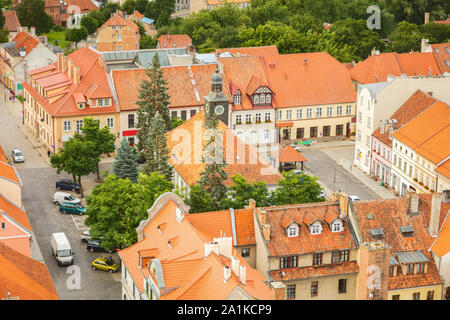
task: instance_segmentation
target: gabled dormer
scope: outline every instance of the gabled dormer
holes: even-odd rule
[[[323,229],[322,222],[319,220],[317,220],[313,222],[309,227],[310,232],[312,235],[321,234],[321,233]]]
[[[237,90],[233,95],[233,104],[236,105],[240,105],[242,102],[242,94],[240,90],[238,88]]]
[[[246,91],[252,103],[253,107],[261,107],[272,106],[273,95],[273,91],[269,87],[269,86],[263,83],[257,78],[253,75],[247,87]]]
[[[330,228],[331,232],[340,232],[344,231],[344,225],[342,220],[338,218],[334,220],[330,223]]]
[[[293,222],[286,228],[286,233],[288,237],[297,237],[299,234],[299,227],[300,227],[297,223]]]

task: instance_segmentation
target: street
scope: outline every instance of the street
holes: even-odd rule
[[[22,117],[17,111],[18,105],[2,99],[0,110],[0,143],[5,153],[9,158],[12,148],[20,148],[25,158],[25,162],[15,164],[23,183],[22,196],[23,206],[29,219],[42,256],[51,276],[60,299],[75,300],[95,300],[100,299],[109,300],[121,298],[120,272],[113,274],[106,272],[92,269],[90,264],[96,257],[111,255],[106,253],[91,253],[86,248],[86,243],[80,241],[80,235],[83,223],[75,223],[79,216],[73,217],[69,214],[63,214],[59,213],[58,207],[52,203],[53,195],[56,190],[55,184],[58,179],[72,177],[65,174],[58,175],[55,169],[51,168],[43,157],[33,146],[19,127],[22,123]],[[51,252],[50,243],[51,234],[55,232],[64,232],[67,236],[74,252],[74,266],[59,267]],[[86,182],[94,180],[95,175],[82,178]],[[100,164],[101,170],[108,168],[109,164]],[[115,261],[119,262],[118,254],[112,254]],[[33,252],[32,257],[40,256],[39,252]],[[32,250],[38,248],[33,244]]]

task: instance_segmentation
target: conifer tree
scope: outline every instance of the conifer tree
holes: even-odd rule
[[[153,172],[157,172],[165,176],[167,180],[171,181],[173,174],[173,170],[169,163],[169,151],[167,148],[167,139],[164,128],[164,121],[161,115],[158,114],[155,118],[150,121],[149,129],[149,133],[146,139],[144,147],[144,154],[146,161],[143,167],[143,172],[149,175]]]
[[[228,176],[223,168],[226,166],[223,155],[223,134],[218,128],[218,121],[214,113],[210,121],[208,121],[208,126],[209,128],[206,133],[210,137],[204,148],[202,161],[206,164],[205,171],[201,173],[201,177],[198,183],[207,193],[209,193],[214,202],[216,209],[220,209],[220,201],[226,196],[227,188],[224,183]]]
[[[115,160],[113,164],[113,173],[118,177],[124,179],[129,178],[132,182],[136,183],[138,176],[138,172],[137,165],[138,167],[137,159],[137,155],[133,147],[131,147],[126,139],[122,139],[116,155]]]
[[[137,114],[137,129],[139,129],[137,136],[138,140],[138,151],[142,153],[147,135],[148,137],[150,122],[158,113],[164,121],[164,133],[172,129],[172,123],[169,111],[169,100],[170,96],[167,93],[167,82],[163,77],[163,73],[160,67],[160,61],[157,52],[152,59],[152,67],[145,70],[146,76],[142,81],[140,85],[138,100],[136,103],[138,105]]]

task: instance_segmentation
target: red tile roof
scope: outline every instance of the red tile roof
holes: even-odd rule
[[[278,55],[279,53],[277,48],[276,45],[271,45],[269,46],[249,47],[231,48],[227,48],[217,49],[216,48],[215,53],[224,53],[228,52],[229,53],[235,57],[248,56],[252,56],[256,57],[261,56],[265,56]]]
[[[29,231],[32,232],[32,228],[30,223],[26,214],[22,209],[17,207],[2,195],[0,193],[0,211],[4,212],[15,221],[25,228]]]
[[[203,152],[196,149],[201,148],[208,141],[199,141],[206,131],[204,124],[206,119],[203,109],[194,116],[176,128],[167,133],[167,144],[171,154],[169,161],[174,168],[186,183],[191,186],[198,182],[201,174],[205,170],[205,165],[201,160],[201,153]],[[282,177],[276,169],[263,161],[254,147],[244,143],[238,138],[234,134],[232,130],[226,126],[223,122],[219,121],[218,129],[223,133],[224,157],[226,164],[224,170],[228,175],[228,179],[224,182],[229,187],[232,183],[231,177],[236,174],[240,174],[250,183],[257,181],[269,184],[276,184]],[[190,133],[190,137],[186,140],[186,133]],[[181,148],[189,153],[183,154]],[[242,156],[238,160],[237,156]]]
[[[440,69],[444,72],[450,73],[450,43],[442,43],[438,44],[431,44],[432,51],[439,65]],[[448,22],[450,23],[450,19]]]
[[[16,11],[12,10],[8,10],[3,12],[3,15],[5,19],[4,25],[4,29],[10,32],[14,32],[18,31],[19,27],[21,27],[21,25],[17,16]]]
[[[132,20],[126,19],[123,17],[123,13],[119,11],[119,13],[116,13],[101,26],[98,30],[99,31],[108,26],[127,26],[133,31],[137,33],[139,32],[139,28],[136,23],[135,24]]]
[[[94,4],[91,0],[66,0],[67,6],[67,8],[70,12],[71,6],[75,6],[79,8],[82,14],[83,13],[87,13],[94,10],[100,10],[98,6]]]
[[[423,157],[436,164],[445,159],[450,153],[450,144],[447,142],[450,135],[450,106],[442,101],[438,101],[428,108],[395,132],[394,131],[393,137],[406,145]]]
[[[253,297],[259,299],[270,299],[270,291],[264,282],[264,277],[257,271],[253,269],[237,254],[240,264],[247,267],[247,285],[241,284],[236,276],[232,275],[228,281],[223,282],[224,266],[230,266],[230,259],[224,256],[210,253],[205,260],[205,243],[210,242],[209,236],[197,229],[190,219],[185,217],[180,223],[176,219],[176,204],[173,200],[169,200],[156,212],[148,212],[154,217],[138,231],[143,233],[143,239],[126,249],[119,251],[119,255],[140,291],[143,292],[143,278],[151,277],[157,283],[157,277],[147,268],[138,269],[139,261],[139,250],[158,248],[157,254],[155,258],[160,260],[163,272],[165,287],[161,289],[160,300],[224,300],[235,288],[240,287]],[[178,238],[177,244],[173,246],[168,246],[167,239]],[[161,233],[157,231],[158,226],[165,223],[167,227]],[[160,197],[156,202],[164,198],[167,194]],[[201,219],[196,219],[199,224]],[[219,233],[214,237],[220,237]],[[153,209],[159,207],[154,205]]]
[[[9,293],[11,298],[17,297],[21,300],[57,300],[58,296],[50,275],[45,265],[18,252],[1,243],[0,244],[0,299],[7,298]]]
[[[406,124],[412,119],[419,115],[422,112],[432,105],[438,101],[434,98],[429,96],[425,93],[419,90],[417,90],[394,114],[389,118],[398,121],[393,125],[394,131]],[[392,141],[389,137],[390,130],[388,126],[386,126],[387,128],[382,135],[379,127],[374,131],[373,136],[388,146],[392,146]]]
[[[168,83],[167,85],[170,104],[170,108],[193,107],[197,107],[204,106],[205,102],[204,97],[207,96],[211,89],[210,81],[215,69],[215,65],[192,65],[187,66],[162,67],[163,74]],[[128,111],[137,110],[136,102],[138,98],[141,83],[144,78],[151,81],[146,77],[144,69],[134,69],[130,70],[112,70],[112,76],[117,94],[121,111]],[[224,85],[224,92],[230,99],[230,94]]]
[[[430,250],[441,258],[446,255],[450,252],[450,220],[448,212],[446,216],[446,217],[439,231],[439,235],[438,236],[432,245]]]
[[[4,151],[0,145],[0,162],[8,163],[8,161],[4,152]]]
[[[24,31],[20,31],[22,32],[18,32],[12,40],[13,42],[16,41],[16,48],[25,48],[26,50],[26,55],[30,54],[31,49],[32,51],[36,45],[40,42],[31,35]]]
[[[280,150],[279,161],[280,162],[303,162],[308,160],[291,146],[287,145]]]
[[[436,171],[441,174],[450,179],[450,159],[444,162],[436,168]]]
[[[17,171],[14,166],[8,164],[8,163],[0,161],[0,179],[5,179],[21,186],[23,185],[19,175]]]
[[[408,252],[419,251],[429,259],[428,264],[428,270],[426,274],[407,275],[399,274],[395,277],[389,277],[389,290],[393,290],[428,285],[441,284],[442,280],[432,257],[428,249],[431,247],[433,240],[428,231],[429,211],[428,206],[422,206],[424,199],[419,196],[419,215],[408,215],[408,200],[405,198],[385,199],[370,201],[362,201],[353,203],[353,212],[356,218],[363,242],[372,240],[370,230],[376,228],[382,228],[384,235],[384,240],[391,248],[391,254],[395,258],[397,252]],[[411,226],[413,230],[413,236],[404,237],[399,228],[403,226]],[[366,214],[371,214],[373,219],[367,219]]]
[[[268,56],[262,57],[270,87],[274,94],[274,104],[276,108],[281,108],[301,106],[308,106],[324,104],[345,103],[351,103],[356,101],[356,96],[352,82],[347,68],[342,64],[326,52],[289,54]]]
[[[431,74],[436,75],[443,73],[438,64],[433,54],[434,53],[405,53],[399,54],[395,53],[387,53],[373,54],[365,60],[358,63],[352,68],[350,70],[351,78],[355,81],[363,84],[381,82],[387,81],[388,75],[399,76],[403,74],[410,76],[422,75],[426,76]]]
[[[344,231],[338,232],[331,232],[331,228],[330,223],[339,217],[339,203],[335,202],[320,202],[322,203],[292,205],[261,208],[266,211],[267,222],[270,226],[270,241],[267,242],[267,247],[270,256],[276,257],[290,255],[310,253],[357,248],[345,220],[343,219]],[[293,221],[299,225],[299,232],[298,236],[288,238],[286,229]],[[314,221],[320,221],[323,229],[320,234],[311,234],[309,227]]]
[[[186,47],[192,45],[192,40],[189,36],[185,34],[179,35],[169,35],[165,34],[167,35],[162,35],[157,39],[159,47],[160,48],[175,48]]]
[[[77,115],[108,114],[119,112],[119,108],[115,103],[109,85],[107,77],[107,72],[104,65],[100,66],[99,59],[103,56],[89,47],[83,47],[70,54],[67,58],[72,60],[74,64],[80,68],[80,82],[76,85],[68,76],[67,70],[64,73],[56,68],[51,73],[36,74],[33,69],[29,72],[34,74],[33,78],[46,90],[62,86],[66,86],[65,90],[60,92],[61,97],[51,103],[44,99],[36,89],[32,87],[30,83],[23,83],[23,87],[53,116],[58,117]],[[86,105],[84,109],[79,109],[76,103],[75,96],[79,96],[80,93],[89,98],[106,97],[110,97],[111,106],[95,107]],[[56,62],[52,65],[56,66]]]

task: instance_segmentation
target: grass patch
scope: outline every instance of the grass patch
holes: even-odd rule
[[[71,45],[71,41],[69,41],[65,40],[65,31],[59,31],[61,32],[56,31],[52,31],[46,34],[48,41],[48,43],[53,45],[55,44],[54,41],[57,40],[58,42],[58,46],[62,49],[63,49],[69,45],[70,43]]]

